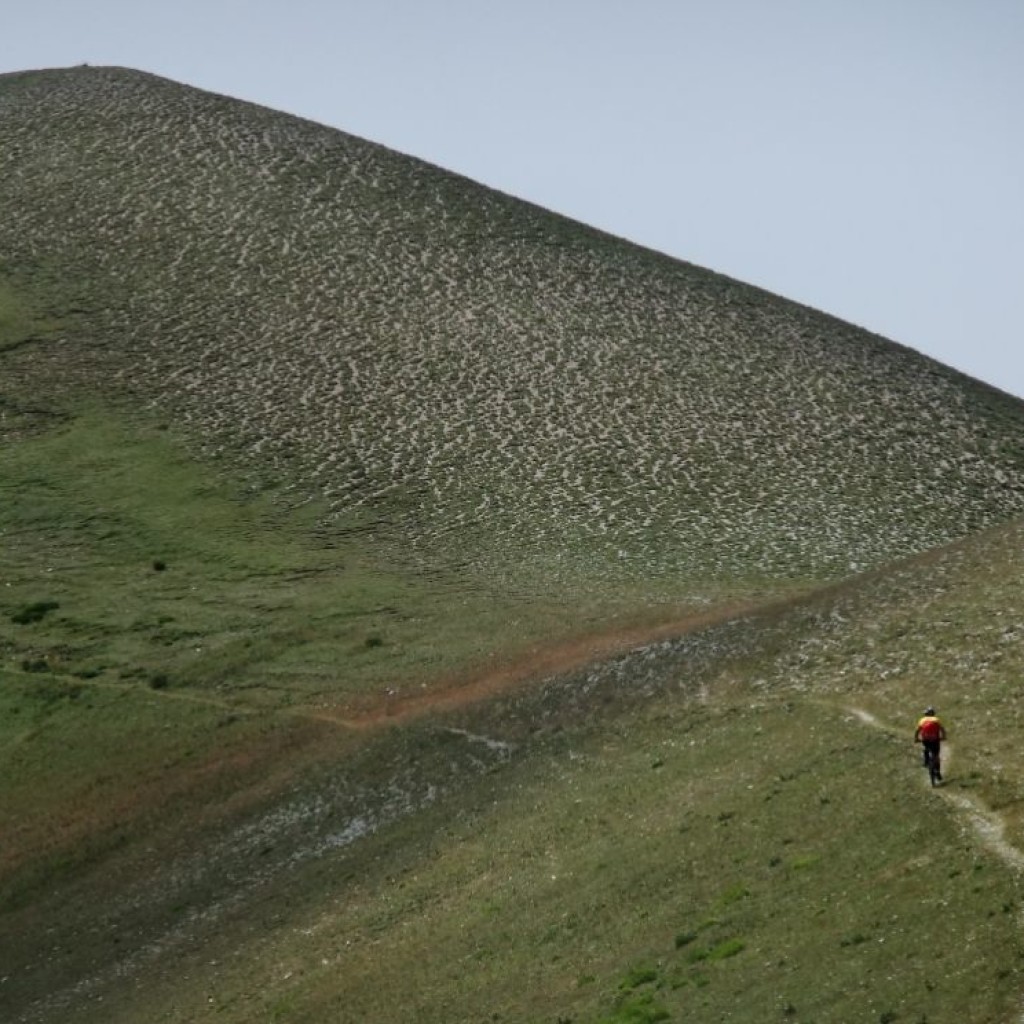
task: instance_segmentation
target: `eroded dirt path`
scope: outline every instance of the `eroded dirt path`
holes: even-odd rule
[[[961,819],[984,847],[997,857],[1018,879],[1024,876],[1024,852],[1006,838],[1006,822],[1002,815],[986,806],[982,801],[970,794],[938,786],[933,792],[953,806]],[[905,730],[899,730],[883,722],[870,712],[860,707],[849,707],[845,710],[855,718],[866,725],[895,735],[902,735]],[[943,767],[947,775],[953,761],[954,747],[946,742],[942,750]],[[1024,997],[1021,998],[1021,1014],[1016,1019],[1019,1024],[1024,1024]],[[1017,918],[1018,928],[1024,931],[1024,913]],[[927,775],[923,784],[928,785]]]
[[[966,794],[943,791],[942,795],[961,810],[984,845],[999,857],[1003,862],[1017,873],[1024,874],[1024,853],[1005,838],[1006,822],[999,813],[988,809],[978,800]]]
[[[1006,821],[998,812],[990,809],[979,799],[968,793],[940,787],[935,790],[937,795],[955,807],[983,845],[994,854],[1014,873],[1024,875],[1024,851],[1013,845],[1006,837]],[[871,713],[861,708],[849,707],[849,713],[868,726],[892,733],[899,731],[884,723]],[[944,743],[942,751],[943,766],[947,775],[953,760],[954,748],[950,743]]]
[[[329,710],[315,711],[315,717],[353,728],[364,729],[405,722],[436,712],[450,711],[512,690],[517,687],[540,683],[553,676],[567,673],[657,642],[682,637],[700,630],[790,603],[793,598],[782,601],[730,603],[657,624],[630,627],[577,637],[532,650],[472,676],[439,681],[421,692],[397,693]]]

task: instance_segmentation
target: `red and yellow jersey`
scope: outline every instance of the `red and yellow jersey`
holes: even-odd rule
[[[920,720],[917,726],[916,734],[921,740],[930,741],[940,740],[944,736],[945,730],[939,718],[935,716],[924,716]]]

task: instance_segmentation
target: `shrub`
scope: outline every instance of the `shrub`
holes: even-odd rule
[[[28,624],[40,621],[50,612],[60,607],[59,602],[47,600],[33,603],[25,606],[10,616],[10,620],[17,624]]]
[[[713,947],[692,952],[688,957],[689,963],[714,962],[730,958],[738,954],[745,948],[745,944],[742,940],[734,938],[726,940]]]
[[[733,938],[723,942],[709,951],[707,959],[710,961],[716,961],[730,958],[742,952],[745,947],[745,942],[737,938]]]
[[[664,1006],[656,1001],[652,993],[645,994],[628,998],[620,1004],[612,1015],[601,1019],[600,1024],[656,1024],[670,1019],[670,1014]]]
[[[654,968],[646,967],[633,967],[628,973],[619,986],[622,991],[630,991],[639,987],[642,985],[652,983],[658,980],[658,972]]]

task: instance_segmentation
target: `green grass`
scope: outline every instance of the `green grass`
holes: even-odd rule
[[[941,798],[925,796],[903,751],[883,735],[864,728],[836,745],[842,709],[724,704],[710,709],[676,705],[617,718],[614,724],[554,739],[504,775],[468,789],[454,804],[398,826],[394,833],[304,872],[262,912],[264,923],[254,948],[270,977],[229,953],[247,925],[242,921],[205,951],[217,965],[194,964],[187,988],[145,987],[103,1020],[129,1020],[145,1006],[185,1022],[212,998],[220,1019],[306,1022],[341,1019],[383,1021],[406,1015],[425,1022],[571,1020],[584,1022],[713,1019],[761,1022],[794,1007],[799,1020],[872,1022],[885,1013],[937,1022],[1003,1020],[1017,997],[1013,979],[1022,951],[1006,870],[964,837]],[[666,758],[661,770],[649,766],[652,748]],[[328,877],[335,897],[323,902]],[[695,939],[679,944],[681,930]]]
[[[4,588],[0,593],[0,650],[8,667],[30,658],[60,677],[144,683],[160,676],[171,689],[189,688],[243,706],[334,705],[356,697],[488,666],[518,650],[595,628],[632,607],[633,595],[597,597],[571,604],[556,593],[538,596],[522,590],[506,591],[454,572],[426,577],[385,567],[378,551],[364,541],[324,544],[318,537],[315,510],[305,506],[292,512],[189,460],[165,430],[87,409],[66,426],[0,451],[0,530],[7,541],[3,555]],[[653,614],[668,617],[675,605]]]
[[[174,952],[165,978],[105,987],[101,1017],[79,1005],[75,1019],[129,1022],[148,1012],[184,1024],[213,1002],[222,1021],[391,1020],[396,1006],[425,1022],[570,1019],[581,1022],[732,1019],[859,1020],[988,1021],[1008,1012],[1021,953],[1016,882],[942,797],[924,792],[908,734],[921,704],[933,700],[948,717],[956,746],[952,786],[1003,812],[1017,842],[1020,777],[1012,767],[1024,617],[1018,528],[1007,528],[811,600],[693,637],[685,655],[622,662],[629,688],[602,684],[581,704],[572,685],[362,736],[313,719],[311,694],[337,701],[373,691],[377,657],[388,657],[402,680],[399,645],[409,645],[409,673],[426,664],[421,616],[434,623],[453,666],[474,659],[486,592],[466,595],[466,638],[433,602],[438,582],[372,572],[348,550],[318,548],[308,509],[289,514],[261,497],[241,500],[179,455],[165,431],[125,428],[88,411],[69,426],[4,454],[3,526],[23,539],[8,562],[1,628],[7,666],[0,677],[0,817],[20,824],[5,848],[0,905],[21,945],[7,959],[39,957],[47,921],[77,947],[67,963],[87,975],[119,956],[118,947],[86,943],[80,913],[118,898],[114,878],[148,879],[181,857],[181,823],[199,813],[189,832],[210,846],[297,793],[335,792],[338,768],[385,793],[407,766],[448,795],[349,847],[300,861],[261,888],[256,933],[248,897],[200,934],[196,953]],[[154,899],[147,915],[121,910],[117,932],[144,939],[231,889],[238,851],[199,888]],[[444,732],[446,720],[467,733],[512,740],[518,752],[481,772],[472,743]],[[493,633],[511,647],[550,610],[524,602]],[[874,710],[892,733],[851,720],[850,704]],[[345,642],[323,636],[325,624],[349,618]],[[10,617],[36,605],[49,611],[18,624]],[[33,991],[31,971],[6,998]],[[327,664],[347,678],[329,688]],[[950,941],[934,942],[936,915]]]
[[[421,616],[434,623],[453,666],[473,660],[489,595],[467,591],[465,638],[436,598],[437,582],[372,572],[350,549],[318,548],[308,509],[289,513],[262,498],[240,499],[179,455],[166,432],[121,426],[88,411],[67,427],[4,454],[4,526],[23,540],[8,558],[2,628],[6,667],[0,679],[0,815],[20,825],[5,849],[0,908],[19,943],[3,956],[27,967],[3,998],[26,999],[118,960],[120,934],[144,951],[153,937],[224,899],[226,906],[165,962],[163,977],[132,973],[129,985],[104,980],[102,1011],[78,1003],[74,1019],[124,1023],[148,1014],[184,1024],[214,1006],[223,1021],[393,1020],[396,1007],[422,1021],[619,1021],[732,1019],[865,1020],[989,1021],[1009,1012],[1021,954],[1016,881],[942,796],[924,791],[908,734],[921,704],[933,700],[948,717],[957,747],[950,786],[1002,811],[1019,841],[1015,681],[1024,667],[1019,529],[1008,528],[804,602],[691,637],[682,657],[667,648],[506,700],[361,736],[316,719],[312,694],[335,702],[372,692],[378,656],[401,668],[399,645],[409,644],[409,674],[425,663]],[[296,797],[346,793],[353,778],[370,795],[410,784],[437,785],[444,797],[333,853],[302,854],[302,831],[270,841],[258,861],[277,865],[255,897],[236,886],[254,867],[227,839]],[[145,887],[180,860],[183,822],[194,841],[220,851],[206,880],[119,910],[119,878]],[[524,636],[570,628],[541,603],[494,610],[495,636],[511,648]],[[516,755],[476,766],[485,749],[462,735],[511,741]],[[109,943],[86,942],[88,915],[103,904],[112,923]],[[63,966],[44,957],[46,930],[58,929],[74,949]],[[893,731],[875,730],[850,718],[851,703],[874,711]],[[323,638],[324,624],[351,618],[344,642]],[[33,622],[10,619],[32,605],[57,604]],[[333,688],[325,682],[328,661],[348,675]]]
[[[251,748],[266,724],[250,718],[228,720],[223,709],[196,703],[178,703],[170,714],[166,703],[139,689],[93,686],[56,679],[46,673],[33,678],[0,672],[0,764],[8,782],[0,796],[0,817],[17,825],[8,831],[0,861],[0,910],[21,905],[41,887],[53,886],[116,847],[161,815],[172,814],[177,800],[202,776],[205,785],[216,784],[217,777],[230,761],[231,751]]]
[[[324,544],[314,508],[290,510],[192,461],[167,429],[83,405],[65,423],[0,449],[0,754],[6,781],[0,801],[0,816],[19,825],[7,834],[0,862],[0,907],[17,908],[57,881],[67,880],[151,834],[161,819],[207,803],[218,786],[235,786],[263,802],[324,753],[300,754],[304,743],[321,744],[323,731],[338,733],[329,756],[342,757],[351,745],[345,734],[315,718],[381,699],[386,691],[418,694],[431,685],[493,670],[538,645],[643,617],[623,615],[633,596],[581,604],[498,591],[458,575],[419,577],[387,568],[366,541]],[[295,763],[267,764],[290,749]],[[268,789],[256,767],[277,779]]]
[[[581,1022],[710,1019],[762,1020],[764,1006],[783,1019],[986,1021],[1008,1012],[1020,955],[1017,883],[941,796],[924,793],[908,735],[920,705],[934,701],[948,718],[956,746],[952,786],[1002,812],[1018,842],[1020,777],[1013,766],[1024,617],[1018,528],[1004,529],[814,599],[693,637],[684,658],[641,656],[594,678],[612,680],[580,702],[577,683],[361,736],[310,716],[392,685],[489,663],[489,653],[576,628],[569,610],[448,580],[371,569],[372,550],[321,545],[312,509],[291,511],[211,477],[182,455],[167,432],[83,410],[71,424],[3,452],[1,527],[20,542],[5,549],[0,696],[0,817],[17,822],[0,871],[0,912],[20,944],[3,952],[9,963],[47,962],[44,975],[25,970],[3,998],[24,1000],[117,961],[120,945],[87,942],[85,920],[101,905],[138,947],[224,897],[230,908],[169,959],[164,979],[103,984],[103,1014],[79,1004],[74,1019],[130,1022],[146,1012],[184,1023],[214,1004],[222,1021],[391,1020],[396,1006],[425,1022],[569,1019]],[[270,844],[276,867],[253,904],[231,879],[247,861],[224,840],[300,794],[340,793],[337,772],[384,792],[407,776],[438,785],[446,796],[352,845],[281,867],[302,850],[301,832]],[[115,914],[121,878],[140,886],[180,859],[184,822],[193,841],[222,851],[209,878]],[[516,756],[474,766],[484,749],[444,730],[511,740]],[[75,947],[62,967],[42,954],[52,928]],[[849,704],[874,710],[892,734],[850,721]],[[592,605],[594,628],[620,607]],[[934,943],[937,914],[951,942]]]

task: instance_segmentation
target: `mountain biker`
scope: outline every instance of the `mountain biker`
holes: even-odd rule
[[[918,722],[914,736],[914,740],[923,744],[923,766],[928,767],[930,758],[934,758],[937,771],[937,777],[941,781],[941,769],[940,750],[941,742],[946,739],[946,731],[941,721],[936,715],[934,707],[929,707],[925,709],[923,717]]]

